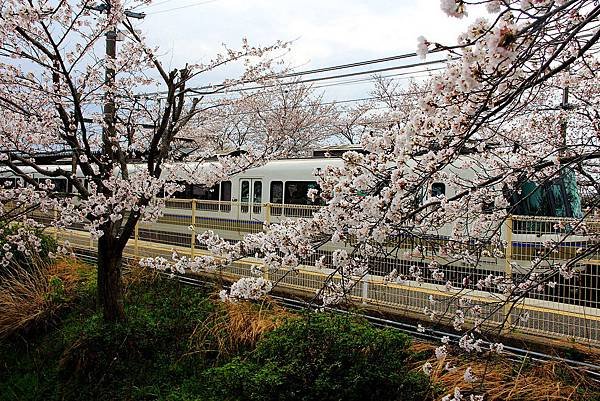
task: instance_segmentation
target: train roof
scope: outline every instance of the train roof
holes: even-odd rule
[[[262,165],[245,170],[235,175],[240,177],[289,176],[296,176],[301,175],[305,177],[308,175],[312,176],[314,171],[319,168],[323,168],[329,165],[342,165],[342,160],[338,158],[333,158],[320,157],[316,158],[304,158],[273,160],[269,161]],[[177,174],[177,167],[180,166],[182,171],[193,171],[202,163],[196,162],[177,162],[165,164],[165,169],[174,169]],[[38,166],[42,169],[50,170],[63,169],[69,172],[73,167],[69,164],[52,164]],[[25,174],[40,175],[33,167],[25,166],[20,166],[20,168]],[[145,168],[145,163],[131,163],[129,166],[130,171]],[[1,168],[0,173],[12,175],[12,171],[7,168]],[[82,175],[80,168],[76,169],[78,177]],[[203,163],[210,165],[216,163],[211,161]]]

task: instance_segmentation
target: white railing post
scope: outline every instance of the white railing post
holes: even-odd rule
[[[134,249],[135,257],[139,259],[139,219],[136,223],[134,230]]]
[[[505,235],[506,240],[505,261],[505,278],[509,280],[512,279],[512,249],[513,219],[512,215],[508,215],[505,221],[506,234]],[[512,308],[511,304],[509,300],[510,294],[504,299],[503,313],[504,323],[503,331],[509,331],[512,325],[512,321],[511,312]]]
[[[363,304],[367,304],[368,294],[368,279],[369,275],[365,274],[362,279],[361,282],[361,299]]]
[[[192,259],[195,255],[195,248],[196,234],[195,230],[196,226],[196,199],[193,199],[191,203],[191,225],[193,229],[191,231],[191,237],[190,246],[191,252],[190,254]]]
[[[265,206],[265,225],[269,225],[271,220],[271,205],[270,203],[266,203]]]

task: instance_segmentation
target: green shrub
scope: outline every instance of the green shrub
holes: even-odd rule
[[[168,280],[157,280],[151,283],[139,283],[131,287],[127,295],[126,309],[127,321],[119,324],[105,324],[98,312],[82,321],[67,323],[63,329],[64,343],[69,345],[60,360],[58,376],[60,384],[61,400],[89,399],[99,400],[126,399],[163,399],[172,393],[197,393],[195,380],[207,366],[200,354],[189,355],[188,338],[198,324],[203,321],[213,308],[206,294],[196,288],[183,286],[176,282]]]
[[[351,317],[329,314],[312,314],[303,319],[292,320],[265,336],[245,359],[237,358],[222,366],[208,370],[203,377],[207,384],[207,391],[214,400],[414,400],[422,400],[428,387],[428,379],[419,373],[409,372],[406,365],[410,355],[410,337],[396,331],[377,329],[365,322]]]

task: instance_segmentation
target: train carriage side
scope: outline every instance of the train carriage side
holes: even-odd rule
[[[249,169],[234,175],[228,180],[219,183],[209,188],[197,184],[182,182],[184,189],[174,195],[175,199],[167,200],[164,215],[159,221],[157,228],[167,229],[171,226],[178,226],[176,230],[183,233],[184,228],[189,230],[189,226],[194,224],[194,229],[199,233],[207,230],[211,230],[229,240],[240,240],[244,235],[262,231],[264,222],[279,222],[286,218],[310,217],[317,208],[307,197],[308,188],[317,188],[314,171],[331,164],[341,164],[341,159],[287,159],[271,161],[261,166]]]

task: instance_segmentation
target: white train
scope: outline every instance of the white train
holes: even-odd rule
[[[318,187],[314,172],[329,165],[340,166],[344,163],[340,158],[330,157],[313,157],[313,158],[273,160],[259,167],[247,169],[212,187],[208,188],[202,185],[181,181],[185,189],[175,194],[175,200],[167,201],[165,216],[158,224],[166,224],[170,216],[175,220],[190,214],[189,208],[183,206],[194,199],[197,220],[211,220],[214,227],[221,220],[230,224],[222,224],[230,233],[237,232],[238,236],[230,239],[236,239],[248,231],[248,227],[254,224],[261,228],[264,221],[275,223],[287,218],[309,217],[320,204],[311,201],[307,195],[309,189]],[[541,188],[530,182],[523,183],[521,197],[514,195],[510,202],[517,205],[515,214],[541,217],[537,224],[516,224],[512,233],[514,242],[526,239],[519,236],[534,233],[538,234],[535,242],[559,239],[560,233],[553,225],[541,224],[543,216],[568,218],[579,217],[581,213],[581,206],[577,193],[577,188],[573,177],[570,181],[558,180]],[[72,185],[64,178],[47,177],[24,165],[21,170],[32,178],[44,181],[48,180],[54,184],[54,191],[61,193],[77,193]],[[451,198],[459,190],[447,183],[432,181],[423,190],[421,202],[429,197],[443,195]],[[16,177],[10,170],[0,170],[0,179],[6,187],[23,185],[23,178]],[[456,174],[456,170],[467,180],[473,173],[466,170],[458,170],[451,166],[447,169]],[[41,168],[52,170],[59,168],[70,171],[71,165],[48,165]],[[193,163],[180,163],[182,170],[193,170],[195,166]],[[77,176],[87,186],[87,182],[78,169]],[[449,233],[442,230],[434,234],[444,236]],[[130,168],[135,171],[136,165],[132,164]]]
[[[288,218],[309,217],[320,207],[307,197],[308,189],[318,187],[313,173],[330,165],[342,166],[343,161],[338,158],[313,157],[302,159],[273,160],[259,167],[248,169],[210,188],[198,184],[184,183],[185,189],[175,195],[175,199],[167,200],[163,216],[155,223],[141,225],[139,229],[139,239],[186,247],[190,245],[190,225],[194,224],[197,233],[209,229],[230,240],[238,240],[248,233],[262,231],[264,222],[275,223]],[[567,235],[567,241],[563,241],[569,227],[556,228],[556,221],[569,221],[571,217],[577,217],[581,212],[576,193],[576,183],[558,180],[536,191],[533,183],[524,183],[522,196],[528,199],[512,199],[513,204],[518,203],[518,213],[539,215],[515,218],[509,231],[504,224],[501,235],[505,240],[510,239],[512,245],[509,249],[513,263],[513,274],[526,274],[530,270],[531,260],[546,241],[562,241],[556,259],[572,257],[576,249],[586,246],[588,238],[572,234]],[[430,245],[437,240],[444,240],[448,233],[440,230],[428,240],[407,237],[399,240],[403,242],[400,247],[408,250],[420,246],[424,251],[421,257],[392,256],[388,255],[373,261],[373,274],[384,275],[395,269],[400,272],[406,272],[413,266],[426,267],[429,261],[437,256]],[[468,275],[473,283],[488,274],[504,272],[507,266],[506,258],[500,257],[482,257],[476,269],[463,262],[459,262],[445,269],[447,279],[456,280]],[[598,301],[598,266],[584,264],[581,268],[585,283],[566,285],[568,298],[578,298],[583,303],[596,305]],[[63,178],[46,177],[25,166],[21,170],[36,180],[50,180],[57,192],[74,193],[72,186]],[[425,197],[439,195],[454,196],[456,189],[447,183],[431,181],[425,189]],[[23,180],[6,170],[0,171],[0,178],[6,186],[23,185]],[[42,166],[50,170],[57,168],[72,170],[70,165]],[[325,245],[320,254],[329,255],[334,247]],[[195,167],[192,165],[182,165],[182,169]],[[77,178],[86,181],[79,171]],[[584,291],[579,295],[573,295],[573,291]]]

